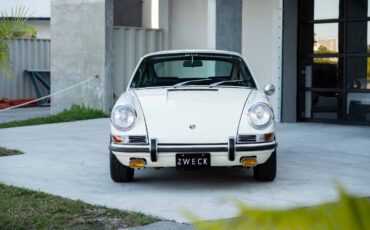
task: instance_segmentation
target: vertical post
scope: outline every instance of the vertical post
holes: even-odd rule
[[[216,0],[208,0],[207,19],[208,20],[207,25],[207,48],[210,49],[216,49]]]
[[[159,28],[163,29],[164,33],[164,49],[169,50],[167,49],[171,49],[171,42],[170,44],[171,38],[170,34],[171,28],[171,0],[159,0],[159,4],[158,8],[159,12],[158,13],[159,17],[158,21],[159,25],[158,24]]]
[[[70,108],[72,104],[76,104],[103,110],[107,115],[111,109],[113,101],[112,78],[113,46],[112,48],[113,20],[113,0],[96,0],[92,1],[78,0],[51,0],[51,35],[52,39],[51,46],[51,94],[79,83],[85,80],[99,76],[99,77],[73,89],[60,94],[56,95],[51,98],[51,113],[54,114]]]
[[[242,0],[216,0],[216,49],[232,51],[236,52],[241,53],[242,29]]]

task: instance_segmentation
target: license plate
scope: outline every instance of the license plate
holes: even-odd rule
[[[207,169],[209,168],[211,164],[210,159],[210,154],[208,153],[190,154],[186,154],[178,153],[180,154],[176,154],[176,167],[178,170],[182,170],[191,169],[191,170],[196,169]]]

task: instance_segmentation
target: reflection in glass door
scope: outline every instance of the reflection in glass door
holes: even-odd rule
[[[300,0],[299,5],[299,55],[298,78],[298,120],[305,120],[370,124],[370,18],[369,11],[370,5],[369,0]]]

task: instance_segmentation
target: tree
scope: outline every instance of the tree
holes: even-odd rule
[[[11,10],[11,14],[9,17],[6,12],[1,12],[0,23],[0,72],[3,72],[8,78],[12,78],[12,69],[7,40],[11,39],[20,38],[31,38],[36,37],[36,30],[26,22],[29,18],[28,14],[28,10],[22,7],[18,7]]]
[[[318,49],[320,51],[328,51],[327,47],[320,45]]]

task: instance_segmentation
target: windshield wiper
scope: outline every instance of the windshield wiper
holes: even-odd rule
[[[225,81],[222,81],[211,84],[210,83],[210,87],[212,87],[220,85],[226,83],[233,83],[240,82],[244,82],[244,80],[229,80]]]
[[[199,82],[208,81],[212,81],[212,79],[198,79],[196,80],[191,80],[175,84],[174,87],[176,87],[188,84],[189,83]]]

